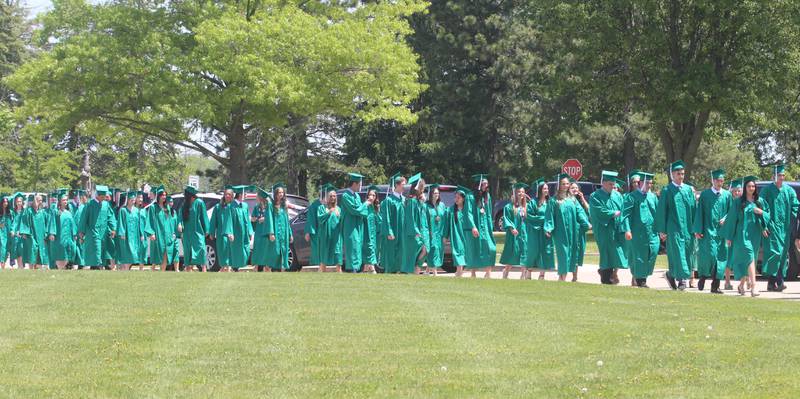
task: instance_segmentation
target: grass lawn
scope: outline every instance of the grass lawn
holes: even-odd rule
[[[12,271],[0,273],[0,289],[4,300],[0,312],[0,397],[271,397],[482,397],[493,398],[516,397],[787,397],[800,390],[800,379],[793,359],[800,357],[800,314],[795,303],[554,282],[439,278],[414,276],[227,273],[75,272]]]

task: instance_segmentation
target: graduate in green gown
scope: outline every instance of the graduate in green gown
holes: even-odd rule
[[[755,182],[756,176],[748,176],[743,179],[744,187],[744,195],[734,200],[731,205],[722,228],[722,234],[726,240],[726,244],[732,249],[727,263],[731,265],[735,279],[740,280],[738,291],[740,295],[745,295],[745,290],[750,290],[752,296],[758,296],[755,277],[756,272],[755,265],[762,240],[767,234],[771,214],[766,201],[759,197]]]
[[[467,242],[468,248],[467,255],[467,268],[471,270],[473,278],[477,269],[481,269],[485,271],[484,278],[490,278],[492,268],[496,263],[496,246],[493,234],[493,202],[489,191],[488,174],[478,174],[472,176],[476,188],[471,195],[467,196],[467,211],[471,212],[477,233],[467,236]]]
[[[234,200],[231,211],[231,223],[233,234],[233,240],[230,245],[231,259],[231,267],[235,272],[242,268],[248,266],[250,254],[250,244],[252,239],[253,233],[252,225],[250,221],[249,205],[244,200],[245,192],[255,190],[254,186],[239,185],[233,187],[234,196]]]
[[[767,227],[767,236],[764,241],[763,262],[762,273],[769,278],[768,283],[768,291],[782,291],[786,289],[784,282],[788,267],[788,252],[792,243],[792,224],[797,216],[800,205],[796,193],[789,185],[785,183],[785,165],[777,165],[772,168],[773,183],[763,188],[760,193],[761,198],[770,211],[770,221]]]
[[[171,196],[167,196],[167,202],[169,209],[175,234],[175,238],[172,242],[171,250],[173,262],[172,265],[172,270],[178,272],[180,271],[180,256],[183,227],[182,220],[177,210],[175,209],[174,200]]]
[[[79,189],[77,190],[73,190],[73,195],[76,199],[77,202],[72,204],[72,210],[73,216],[76,226],[80,223],[82,213],[89,198],[88,194],[85,190]],[[84,244],[81,239],[76,239],[76,246],[73,260],[72,258],[73,269],[80,269],[85,265],[84,258]]]
[[[363,240],[364,233],[363,230],[364,223],[368,213],[368,207],[372,205],[371,200],[362,201],[359,194],[362,188],[363,176],[357,173],[348,173],[348,187],[342,194],[341,202],[342,218],[342,241],[345,270],[351,272],[360,272],[362,264]]]
[[[591,221],[589,217],[589,205],[580,187],[577,182],[571,179],[570,182],[570,192],[576,200],[578,204],[579,221],[585,221],[586,224],[581,223],[579,228],[578,239],[575,248],[574,258],[577,266],[573,273],[572,282],[578,282],[578,267],[583,266],[586,248],[586,236],[589,230],[591,230]]]
[[[427,218],[430,234],[430,243],[426,260],[426,273],[432,273],[435,277],[437,270],[443,266],[444,254],[443,240],[444,220],[444,216],[448,209],[441,200],[441,195],[438,184],[432,184],[427,187],[427,199],[426,204]]]
[[[106,236],[103,243],[103,259],[106,269],[116,270],[116,239],[109,236]],[[118,206],[119,200],[118,195],[121,189],[115,188],[111,188],[106,199],[110,206],[109,206],[108,210],[112,213],[108,216],[118,221],[118,215],[119,211]]]
[[[450,244],[453,263],[456,268],[456,277],[462,277],[464,266],[466,266],[466,245],[467,247],[466,237],[473,233],[474,225],[472,214],[466,211],[466,199],[471,190],[462,186],[458,186],[454,198],[454,203],[447,211],[445,215],[445,222],[443,232],[443,241]]]
[[[318,225],[318,236],[320,263],[319,272],[327,272],[327,266],[335,266],[337,272],[341,273],[342,256],[342,228],[341,223],[342,213],[341,209],[338,205],[338,200],[336,191],[333,185],[328,184],[324,189],[326,196],[326,201],[324,205],[319,207],[317,215]]]
[[[99,269],[104,266],[103,257],[103,244],[107,235],[112,238],[116,236],[117,224],[106,198],[109,194],[108,186],[98,185],[95,189],[95,198],[88,202],[81,214],[81,218],[78,224],[78,238],[84,242],[84,258],[85,266],[89,266],[93,269]]]
[[[184,270],[190,272],[196,267],[204,272],[207,272],[207,260],[206,239],[209,229],[209,222],[205,202],[197,197],[197,189],[192,186],[186,186],[184,190],[184,200],[181,207],[180,216],[183,228],[182,237],[184,264]]]
[[[565,281],[568,273],[572,273],[574,280],[577,272],[576,248],[579,244],[581,227],[588,227],[589,223],[580,205],[570,192],[570,180],[567,174],[556,175],[557,187],[557,192],[553,202],[553,221],[554,225],[553,240],[558,266],[557,270],[560,281]]]
[[[539,269],[539,280],[543,280],[545,276],[545,271],[554,270],[555,266],[554,248],[552,236],[554,227],[553,220],[553,208],[548,185],[544,178],[539,178],[530,186],[535,188],[536,198],[528,203],[528,208],[526,214],[526,233],[528,242],[527,257],[525,262],[526,270],[525,277],[529,279],[535,269]]]
[[[22,261],[23,247],[23,241],[19,233],[20,223],[25,209],[24,204],[25,198],[24,194],[18,192],[13,195],[13,207],[12,216],[13,218],[10,231],[12,237],[9,243],[10,249],[10,256],[16,268],[20,269],[24,268],[24,262]]]
[[[12,205],[13,197],[2,195],[0,198],[0,269],[5,269],[6,265],[6,260],[9,259],[11,243],[13,245],[13,225],[14,221]]]
[[[20,222],[19,233],[23,241],[23,245],[22,260],[26,268],[32,268],[37,269],[41,266],[47,266],[49,263],[49,258],[48,249],[45,245],[45,241],[48,237],[47,225],[48,221],[48,210],[44,209],[41,195],[32,195],[29,197],[30,205],[25,210]]]
[[[628,241],[630,245],[626,254],[636,286],[642,288],[649,288],[645,281],[653,272],[660,245],[660,240],[654,226],[656,212],[658,204],[658,197],[651,191],[654,175],[646,172],[636,171],[637,179],[630,179],[637,189],[628,193],[625,198],[624,208],[629,210],[628,222],[632,235],[632,240]]]
[[[627,211],[624,207],[624,197],[615,189],[618,173],[604,170],[601,175],[601,182],[602,188],[593,192],[589,199],[590,213],[594,235],[597,242],[600,257],[599,262],[599,271],[602,284],[614,284],[618,282],[613,279],[613,269],[627,268],[628,263],[624,249],[626,240],[631,240],[632,236],[629,225]]]
[[[257,203],[251,215],[251,221],[254,233],[253,238],[253,249],[251,257],[251,263],[258,272],[267,271],[271,269],[267,266],[268,250],[268,244],[271,234],[274,238],[273,219],[271,210],[272,206],[272,198],[270,193],[258,187],[257,192]]]
[[[510,271],[514,267],[522,268],[520,275],[520,279],[524,279],[526,274],[524,269],[527,258],[527,231],[525,227],[525,222],[527,215],[528,196],[525,190],[530,187],[524,183],[516,183],[512,185],[512,197],[510,202],[504,206],[503,215],[503,228],[505,232],[505,244],[500,259],[500,263],[504,265],[502,278],[507,279]]]
[[[309,264],[310,266],[319,265],[319,246],[317,240],[317,231],[318,225],[317,218],[317,213],[324,200],[325,200],[324,185],[319,187],[319,196],[310,204],[306,210],[306,220],[304,226],[304,239],[310,244]]]
[[[268,267],[267,271],[282,271],[289,270],[289,250],[290,246],[294,240],[291,227],[289,225],[289,214],[286,202],[286,186],[282,183],[277,183],[272,186],[272,195],[273,201],[268,203],[266,222],[264,228],[266,235],[266,264]],[[260,196],[264,194],[259,191]]]
[[[215,250],[217,262],[220,267],[220,271],[229,271],[231,264],[231,244],[234,240],[232,222],[234,196],[232,186],[226,186],[224,192],[222,200],[214,206],[209,223],[209,235],[215,242]]]
[[[144,236],[144,232],[140,229],[139,210],[135,207],[136,199],[136,191],[131,191],[120,194],[121,207],[118,213],[116,244],[117,252],[117,264],[121,270],[129,270],[131,265],[140,263],[139,256],[140,252],[139,248]]]
[[[409,179],[410,189],[404,205],[404,221],[403,252],[403,263],[401,267],[401,272],[408,274],[419,274],[419,267],[427,255],[427,249],[429,234],[427,226],[427,213],[424,201],[424,191],[425,183],[420,172]]]
[[[724,271],[727,265],[728,250],[721,232],[733,199],[729,191],[724,189],[725,173],[724,169],[718,169],[711,172],[711,187],[701,192],[695,212],[692,231],[698,243],[698,251],[697,266],[699,278],[698,290],[703,291],[706,279],[712,279],[711,292],[718,294],[724,293],[720,289],[720,282],[724,277]]]
[[[732,180],[729,184],[729,191],[731,194],[731,203],[738,198],[742,196],[742,179]],[[733,290],[733,287],[731,283],[732,272],[732,268],[730,262],[728,261],[725,268],[725,283],[724,290]],[[730,260],[731,256],[732,250],[730,246],[726,246],[727,250],[726,259]],[[722,229],[720,229],[720,234],[722,234]]]
[[[402,264],[404,227],[405,220],[404,215],[404,203],[405,199],[403,195],[406,179],[398,173],[389,178],[389,192],[385,199],[381,202],[380,212],[381,216],[380,239],[380,263],[385,273],[400,273]]]
[[[362,269],[365,272],[376,273],[375,267],[378,263],[379,257],[379,232],[381,224],[380,201],[378,195],[379,189],[376,185],[372,185],[367,188],[367,200],[371,201],[371,205],[367,207],[367,216],[364,221],[363,234]]]
[[[661,190],[657,211],[655,225],[661,239],[666,241],[666,247],[669,270],[665,275],[672,289],[684,290],[686,286],[686,280],[690,278],[694,242],[691,232],[696,204],[693,188],[684,183],[685,173],[683,161],[678,160],[672,163],[669,168],[671,182]]]
[[[56,267],[60,270],[64,270],[67,266],[75,257],[77,230],[77,225],[73,216],[69,209],[67,190],[59,192],[57,211],[53,225],[55,229],[54,240],[51,241],[52,256],[55,260]]]
[[[157,186],[153,191],[155,198],[155,202],[148,207],[148,221],[145,233],[149,240],[150,250],[150,259],[153,264],[160,264],[160,271],[166,271],[167,265],[173,264],[174,260],[173,248],[176,237],[176,232],[170,208],[167,201],[168,195],[163,186]]]

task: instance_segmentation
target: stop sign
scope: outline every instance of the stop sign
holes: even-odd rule
[[[563,173],[568,174],[572,179],[579,180],[582,176],[582,164],[576,159],[569,159],[563,164],[562,169]]]

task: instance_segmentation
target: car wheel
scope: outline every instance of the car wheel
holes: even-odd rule
[[[210,271],[218,271],[219,269],[218,261],[215,247],[213,242],[206,242],[207,260],[208,265],[209,265],[207,269]]]

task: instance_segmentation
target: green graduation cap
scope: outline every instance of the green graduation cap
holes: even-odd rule
[[[285,184],[281,182],[277,182],[271,187],[271,191],[272,197],[274,200],[276,190],[282,188],[284,191],[285,194],[286,186]]]
[[[336,187],[332,184],[328,183],[326,183],[322,186],[321,190],[322,198],[326,198],[328,194],[331,191],[336,191]]]
[[[98,185],[95,187],[95,191],[97,195],[106,195],[109,193],[109,189],[107,186],[103,185]]]
[[[387,194],[391,193],[395,185],[395,181],[401,177],[402,177],[402,173],[401,172],[397,172],[389,178],[389,180],[387,190]]]
[[[517,190],[521,188],[524,189],[528,189],[530,186],[528,184],[520,182],[519,182],[512,184],[512,188],[515,190]]]
[[[614,171],[610,171],[604,170],[601,173],[601,183],[606,180],[616,181],[617,177],[618,177],[618,173]]]
[[[627,184],[628,183],[624,180],[617,178],[615,178],[615,185],[620,189],[626,186]]]
[[[430,184],[426,186],[425,189],[429,197],[433,189],[439,188],[441,186],[438,184]]]
[[[678,160],[672,163],[671,163],[669,168],[670,170],[670,172],[678,170],[686,168],[685,167],[685,165],[683,161],[682,160]]]
[[[119,193],[119,197],[120,199],[125,198],[127,198],[128,194],[128,192],[127,191],[123,191]]]
[[[257,195],[259,198],[266,199],[270,199],[271,197],[270,193],[260,188],[257,188]]]
[[[168,203],[173,202],[173,200],[172,196],[168,195],[166,197],[166,202]]]
[[[778,164],[773,167],[773,177],[775,177],[779,174],[784,174],[785,172],[785,164]]]
[[[468,195],[471,190],[468,188],[460,185],[456,187],[456,192],[460,192],[462,195],[466,197]]]
[[[655,175],[651,173],[645,172],[640,171],[639,174],[640,175],[642,180],[645,181],[649,180],[651,181],[654,179]]]
[[[135,198],[138,194],[138,192],[133,190],[130,191],[129,190],[127,194],[128,198]]]
[[[730,183],[730,188],[741,188],[743,184],[742,179],[735,179],[737,180],[732,180]]]
[[[373,184],[366,188],[367,193],[371,191],[376,191],[376,194],[379,190],[379,187]]]
[[[86,194],[86,191],[82,189],[74,189],[76,190],[72,190],[72,195],[75,196],[82,196]]]
[[[743,183],[743,186],[750,182],[754,182],[757,181],[757,178],[758,177],[750,175],[752,176],[747,176],[742,179]]]
[[[482,181],[487,180],[489,176],[488,174],[476,174],[472,176],[472,180],[476,183],[477,183],[477,189],[481,189],[480,188]]]
[[[16,200],[16,198],[22,198],[23,200],[25,199],[25,195],[21,192],[16,192],[13,196],[14,200]]]
[[[249,189],[250,186],[246,185],[235,185],[237,186],[232,186],[231,189],[236,193],[242,194]]]
[[[29,194],[27,200],[31,202],[35,200],[35,194]]]
[[[184,192],[188,194],[195,195],[197,195],[198,191],[195,187],[190,185],[186,185],[184,189]]]
[[[348,180],[350,183],[357,182],[361,182],[364,178],[364,176],[360,174],[354,172],[350,172],[349,174],[348,172]]]
[[[411,187],[413,190],[417,184],[422,178],[422,173],[417,173],[408,179],[408,183]]]
[[[165,187],[162,185],[158,185],[160,186],[154,187],[150,190],[153,194],[158,195],[163,192],[165,192]]]
[[[569,179],[570,176],[568,174],[564,173],[559,173],[554,176],[554,180],[558,182],[559,181],[565,178]]]
[[[712,170],[711,175],[712,179],[725,179],[725,170],[723,169],[718,169],[713,171]]]

